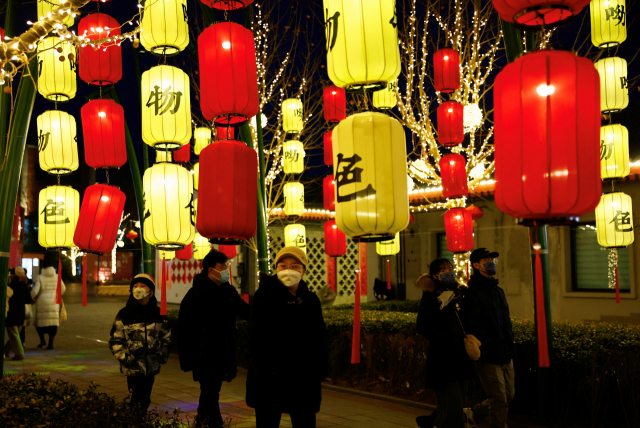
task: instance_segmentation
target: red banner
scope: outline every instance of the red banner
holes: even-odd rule
[[[360,281],[361,295],[367,295],[367,242],[359,242],[359,267],[361,271],[360,274]]]
[[[329,285],[332,291],[336,292],[336,257],[327,256],[327,285]]]

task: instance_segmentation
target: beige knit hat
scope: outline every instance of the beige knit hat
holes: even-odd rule
[[[292,257],[296,259],[301,263],[307,268],[308,266],[308,262],[306,254],[303,250],[298,247],[292,246],[288,246],[290,247],[285,247],[277,253],[275,261],[276,264],[282,259],[286,257]]]

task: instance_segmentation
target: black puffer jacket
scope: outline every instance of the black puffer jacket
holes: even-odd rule
[[[515,355],[515,348],[508,304],[503,289],[498,286],[499,281],[494,278],[488,278],[475,271],[468,283],[469,287],[461,304],[461,316],[467,333],[476,336],[482,343],[480,361],[496,364],[508,364]]]
[[[230,381],[236,377],[237,371],[236,349],[237,345],[236,316],[248,321],[250,313],[250,307],[239,295],[235,288],[227,282],[217,286],[205,273],[201,273],[196,276],[192,287],[181,302],[178,321],[179,337],[179,355],[180,365],[183,371],[193,371],[193,378],[197,381],[205,379]]]
[[[319,299],[313,292],[309,291],[304,281],[300,282],[295,297],[276,277],[260,273],[260,285],[254,296],[250,332],[250,340],[252,361],[247,380],[246,401],[251,408],[267,408],[275,412],[289,413],[293,412],[319,412],[321,401],[321,383],[326,377],[328,358],[326,330]]]
[[[425,379],[425,385],[429,388],[441,388],[445,385],[452,382],[470,379],[475,375],[474,367],[466,352],[464,344],[464,332],[457,314],[456,300],[452,301],[441,310],[438,295],[447,288],[439,281],[432,279],[437,287],[436,291],[432,292],[424,291],[421,302],[417,320],[417,331],[429,341]]]
[[[24,325],[25,319],[25,304],[31,303],[30,290],[29,286],[17,276],[13,276],[9,285],[13,291],[13,295],[9,300],[9,309],[7,314],[5,323],[6,327],[20,326]]]

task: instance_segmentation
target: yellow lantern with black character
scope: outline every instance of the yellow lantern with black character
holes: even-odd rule
[[[591,0],[590,5],[591,29],[591,38],[592,42],[596,47],[603,48],[609,48],[618,45],[626,40],[627,36],[627,29],[626,25],[627,21],[625,0]]]
[[[282,157],[283,170],[285,174],[299,174],[303,172],[304,168],[304,159],[305,153],[303,143],[297,140],[288,140],[283,145],[283,159]]]
[[[601,178],[604,180],[618,180],[628,176],[630,172],[629,151],[629,138],[627,128],[619,124],[611,124],[600,127],[600,137],[601,143],[600,147],[601,169]]]
[[[304,211],[304,185],[298,181],[284,184],[283,194],[284,192],[284,211],[287,216],[301,216]]]
[[[600,80],[600,87],[601,111],[604,113],[612,113],[617,112],[627,107],[629,102],[627,68],[627,63],[625,59],[617,57],[610,57],[599,60],[594,64],[599,74]]]
[[[39,195],[38,214],[38,243],[45,248],[70,248],[75,246],[73,239],[79,216],[80,200],[78,191],[69,186],[50,186],[40,191]]]
[[[76,51],[73,45],[65,41],[61,41],[59,37],[48,37],[38,42],[37,50],[38,58],[38,92],[45,98],[50,101],[59,102],[65,102],[75,97],[77,89],[77,78],[76,74],[77,68],[75,57]],[[59,48],[62,52],[57,52]]]
[[[298,133],[302,131],[303,127],[303,104],[298,98],[285,99],[282,104],[283,126],[283,130],[288,133]]]
[[[75,118],[64,111],[54,110],[49,110],[38,116],[37,121],[39,163],[41,168],[51,174],[63,175],[68,174],[78,169],[79,165],[77,142],[77,130]]]
[[[187,8],[187,4],[186,0],[147,0],[141,2],[144,7],[142,14],[140,40],[143,47],[154,54],[161,56],[172,56],[177,54],[186,48],[189,43],[189,32]]]
[[[211,244],[208,239],[196,232],[195,237],[193,241],[193,258],[196,260],[203,260],[208,253],[210,252],[211,248]]]
[[[293,246],[297,247],[301,249],[306,253],[306,230],[304,225],[298,224],[290,224],[284,227],[284,231],[285,247]]]
[[[389,110],[393,108],[397,105],[397,81],[393,81],[388,83],[384,89],[377,91],[373,93],[373,104],[376,109],[381,110]]]
[[[61,0],[37,0],[37,15],[39,19],[46,17],[55,10],[59,9],[61,6]],[[65,18],[63,19],[62,23],[68,27],[73,26],[74,22],[74,17],[70,14],[66,14]],[[65,0],[64,3],[68,2]]]

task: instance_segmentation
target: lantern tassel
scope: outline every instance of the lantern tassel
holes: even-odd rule
[[[387,260],[387,290],[391,290],[392,287],[391,287],[390,262],[389,257]]]
[[[620,293],[619,286],[618,267],[616,263],[615,268],[615,279],[616,299],[616,303],[621,303]]]
[[[56,304],[62,304],[62,298],[61,283],[62,285],[61,272],[62,268],[61,263],[61,251],[59,248],[59,256],[58,273],[56,290],[55,301]]]
[[[86,253],[83,257],[83,268],[82,266],[83,274],[82,291],[83,295],[82,296],[82,306],[87,306],[87,279],[86,258]]]
[[[536,250],[535,267],[536,306],[536,315],[538,339],[539,367],[550,367],[548,348],[548,343],[546,323],[546,313],[544,297],[543,273],[539,247]]]
[[[360,285],[359,272],[356,272],[355,293],[354,316],[353,328],[352,345],[351,364],[360,364],[360,335],[361,331],[360,308]]]
[[[167,277],[166,272],[166,260],[164,255],[163,253],[162,268],[162,278],[161,285],[162,283],[161,298],[161,307],[160,314],[163,315],[167,315],[166,291],[166,281]]]

